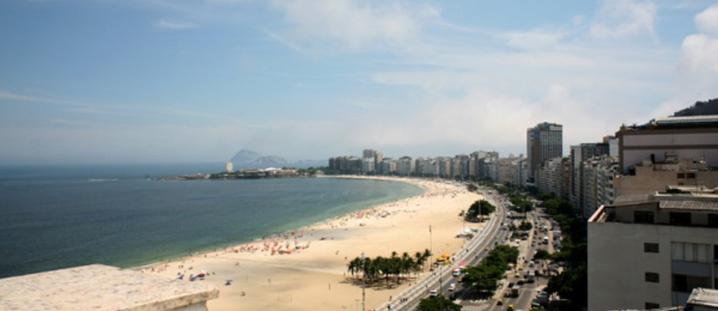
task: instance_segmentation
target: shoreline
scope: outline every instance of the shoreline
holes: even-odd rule
[[[459,211],[464,209],[481,196],[469,192],[460,184],[446,181],[391,177],[338,175],[318,178],[357,179],[368,179],[392,182],[404,182],[420,187],[423,191],[418,195],[373,205],[366,208],[343,214],[278,234],[244,243],[191,254],[183,257],[160,261],[129,269],[172,277],[183,275],[184,281],[199,274],[204,274],[203,282],[208,282],[220,289],[220,297],[210,302],[210,310],[254,309],[297,310],[334,309],[355,309],[357,293],[361,291],[359,286],[352,285],[346,270],[346,262],[365,252],[368,257],[384,256],[389,257],[392,251],[413,253],[433,248],[435,255],[446,253],[450,254],[459,249],[463,242],[454,236],[464,225],[458,216]],[[398,293],[421,277],[422,272],[418,277],[396,286],[367,289],[367,306],[377,306]],[[433,240],[427,228],[434,224]],[[482,225],[468,224],[475,228]]]
[[[290,177],[293,178],[323,178],[346,179],[359,179],[372,180],[386,182],[402,182],[419,188],[423,191],[416,195],[406,197],[398,199],[392,199],[382,203],[372,203],[359,209],[349,212],[333,216],[304,225],[265,236],[253,238],[250,240],[242,242],[238,241],[234,242],[229,242],[224,245],[219,245],[166,258],[139,265],[132,265],[121,268],[126,269],[140,271],[146,268],[152,268],[158,265],[174,262],[195,256],[207,254],[258,242],[287,234],[291,232],[310,228],[318,225],[345,217],[358,212],[370,210],[378,206],[387,204],[423,195],[428,190],[411,182],[417,178],[409,178],[385,176],[370,176],[348,175],[324,175],[326,176],[304,177]]]

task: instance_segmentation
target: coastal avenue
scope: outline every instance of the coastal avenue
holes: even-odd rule
[[[375,310],[387,311],[390,310],[415,310],[418,306],[421,300],[429,295],[429,291],[436,288],[441,293],[447,293],[449,285],[455,281],[450,272],[461,263],[472,265],[478,264],[493,246],[499,244],[499,241],[504,241],[508,236],[508,232],[501,229],[506,217],[507,210],[505,200],[501,198],[492,190],[483,187],[478,189],[486,200],[497,207],[496,211],[482,231],[457,252],[451,265],[443,266],[437,269],[432,273],[399,295],[392,301],[387,302]],[[407,299],[404,303],[400,302],[401,298]]]

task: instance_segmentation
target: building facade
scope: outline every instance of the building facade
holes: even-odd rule
[[[683,190],[671,190],[672,194],[655,194],[638,201],[617,203],[599,208],[588,220],[588,311],[628,309],[648,309],[684,305],[693,288],[716,288],[718,280],[718,190],[708,192],[687,192]]]
[[[690,159],[698,161],[703,161],[712,167],[718,167],[718,115],[706,115],[705,116],[673,117],[658,119],[642,126],[623,127],[615,134],[619,140],[619,160],[623,174],[630,174],[635,166],[641,164],[644,160],[649,159],[653,162],[664,162],[667,158]]]
[[[563,153],[562,134],[562,125],[559,124],[543,122],[538,124],[534,127],[527,129],[527,149],[526,153],[528,166],[528,178],[530,182],[534,182],[536,172],[542,163],[550,159],[558,157],[562,157]]]

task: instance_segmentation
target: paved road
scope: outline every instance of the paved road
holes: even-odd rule
[[[406,290],[401,294],[396,296],[397,299],[385,303],[375,310],[416,310],[421,299],[427,297],[432,289],[442,290],[444,294],[448,293],[448,285],[455,281],[451,275],[451,271],[458,266],[459,263],[465,262],[471,265],[478,263],[499,240],[500,238],[505,239],[507,235],[502,228],[502,224],[505,220],[507,210],[504,202],[495,191],[482,187],[478,189],[487,200],[497,207],[497,210],[480,233],[466,243],[464,247],[457,252],[452,265],[442,266],[410,288]],[[402,302],[397,298],[406,298],[408,301]]]
[[[528,216],[534,227],[530,233],[528,240],[523,242],[520,249],[520,255],[528,261],[532,258],[536,250],[543,249],[553,253],[553,234],[551,230],[551,224],[549,220],[538,216],[543,216],[543,214],[538,212],[531,212]],[[516,310],[530,310],[533,299],[537,296],[538,292],[546,286],[548,281],[548,277],[536,277],[536,282],[522,285],[519,291],[519,296],[515,298],[503,298],[504,306],[497,306],[495,299],[490,300],[483,308],[477,310],[501,311],[505,310],[507,305],[512,304]],[[531,268],[527,266],[526,261],[518,263],[522,270],[544,268],[538,261],[535,267]],[[515,271],[511,271],[508,276],[506,282],[515,283],[523,277],[515,278]],[[550,239],[548,245],[542,243],[544,235]],[[539,227],[543,225],[548,228],[545,232],[540,232]],[[506,290],[502,287],[498,291],[501,297]]]

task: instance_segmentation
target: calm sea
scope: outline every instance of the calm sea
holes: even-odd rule
[[[172,166],[148,166],[0,168],[0,277],[5,277],[92,263],[100,263],[125,267],[134,266],[246,241],[285,231],[376,204],[420,194],[422,189],[403,183],[365,180],[348,180],[321,178],[305,178],[217,181],[161,181],[148,178],[153,177],[211,171],[222,165],[176,165]]]

